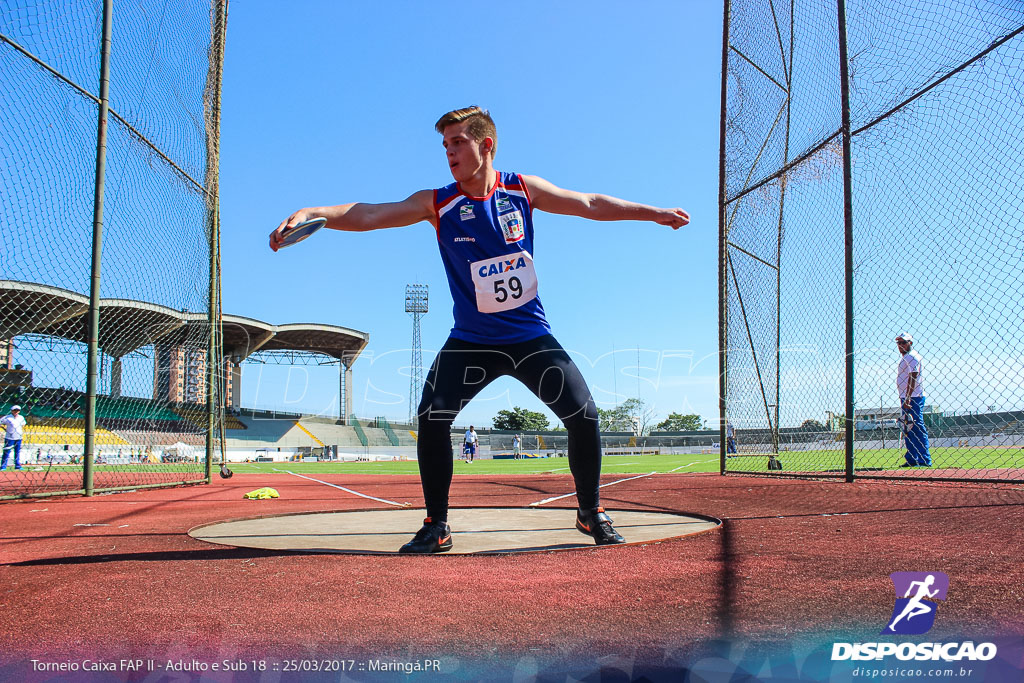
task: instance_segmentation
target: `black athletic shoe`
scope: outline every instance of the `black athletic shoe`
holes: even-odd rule
[[[906,462],[898,466],[901,468],[909,468],[916,467],[916,465],[908,462]]]
[[[422,528],[418,531],[412,540],[401,547],[398,552],[410,554],[427,554],[445,552],[452,548],[451,530],[447,522],[434,522],[431,518],[427,517]]]
[[[593,510],[587,511],[577,510],[576,527],[580,532],[592,537],[597,545],[604,545],[625,543],[625,539],[613,529],[611,518],[605,513],[603,508],[599,507]]]

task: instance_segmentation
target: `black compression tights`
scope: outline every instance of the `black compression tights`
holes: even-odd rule
[[[575,484],[579,508],[588,509],[598,506],[601,459],[598,412],[587,384],[578,368],[553,336],[546,335],[526,342],[507,345],[482,345],[449,338],[435,360],[426,379],[422,398],[418,409],[419,423],[417,457],[428,517],[436,521],[447,520],[449,494],[453,473],[453,456],[450,431],[453,421],[464,406],[493,380],[508,375],[518,379],[545,403],[565,425],[568,433],[568,460]]]

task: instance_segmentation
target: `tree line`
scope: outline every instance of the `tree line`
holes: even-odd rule
[[[696,431],[702,428],[703,420],[700,415],[671,412],[666,419],[654,425],[655,411],[641,399],[630,398],[614,408],[606,409],[598,408],[601,432],[629,432],[639,435],[645,435],[654,430],[661,431]],[[542,413],[516,406],[509,410],[500,410],[492,420],[493,428],[498,430],[515,431],[551,431],[548,418]],[[558,426],[553,430],[560,430],[565,428]]]

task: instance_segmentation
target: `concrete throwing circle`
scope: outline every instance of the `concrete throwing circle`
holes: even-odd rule
[[[422,525],[424,510],[396,509],[392,510],[304,513],[219,522],[197,527],[189,531],[189,536],[209,543],[239,547],[310,552],[366,554],[394,554]],[[445,554],[515,553],[594,548],[594,541],[575,529],[575,510],[528,508],[462,508],[449,510],[449,520],[453,536],[453,548]],[[616,528],[629,544],[646,543],[695,534],[718,527],[721,522],[712,518],[663,512],[609,511]]]

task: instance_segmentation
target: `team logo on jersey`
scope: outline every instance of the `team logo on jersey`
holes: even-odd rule
[[[522,214],[519,210],[504,214],[498,215],[506,245],[521,241],[524,237],[524,224]]]
[[[498,213],[502,213],[514,210],[514,206],[511,202],[507,197],[497,197],[496,204]]]
[[[467,204],[460,207],[460,220],[464,221],[473,219],[474,217],[473,205]]]

